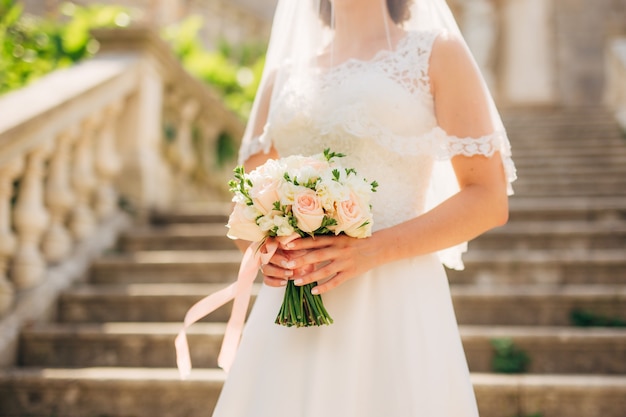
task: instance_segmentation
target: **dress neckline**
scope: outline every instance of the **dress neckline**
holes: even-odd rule
[[[419,31],[406,31],[398,40],[393,49],[382,49],[376,52],[372,57],[365,59],[351,57],[341,62],[330,67],[325,68],[318,65],[315,68],[319,75],[325,75],[333,73],[345,67],[358,67],[377,63],[397,54],[405,49],[408,45],[410,39]]]

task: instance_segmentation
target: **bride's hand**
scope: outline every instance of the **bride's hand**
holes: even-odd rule
[[[296,275],[304,273],[307,269],[307,268],[312,269],[311,267],[306,267],[299,269],[295,269],[294,266],[295,259],[309,252],[305,250],[285,250],[279,247],[268,263],[261,266],[261,272],[263,276],[265,284],[274,287],[286,286],[288,280],[293,278]]]
[[[293,272],[292,278],[296,285],[304,285],[318,281],[326,280],[312,289],[312,293],[321,294],[334,288],[348,280],[364,273],[377,266],[379,258],[376,253],[372,238],[359,239],[350,237],[346,235],[336,236],[318,236],[314,238],[298,239],[290,243],[287,249],[291,251],[298,251],[299,256],[291,258],[289,266]],[[303,255],[299,253],[305,251]]]

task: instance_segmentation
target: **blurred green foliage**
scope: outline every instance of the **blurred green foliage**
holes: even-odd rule
[[[491,344],[494,350],[494,354],[492,358],[492,368],[495,373],[506,373],[510,374],[515,373],[522,373],[526,372],[530,363],[530,358],[527,353],[516,346],[511,339],[506,338],[491,339]]]
[[[130,25],[136,18],[139,12],[123,6],[96,4],[85,6],[78,6],[69,1],[62,4],[59,11],[60,16],[37,17],[24,13],[22,6],[18,0],[0,0],[0,95],[25,86],[36,79],[56,69],[67,67],[78,61],[93,56],[99,48],[98,42],[89,34],[92,29],[106,27],[124,27]],[[204,23],[200,16],[192,16],[177,24],[163,29],[162,36],[171,46],[175,54],[189,72],[212,86],[222,97],[224,104],[240,116],[243,121],[247,120],[260,80],[264,64],[265,43],[233,46],[221,41],[213,51],[207,50],[200,41],[200,33]],[[220,132],[214,151],[215,162],[201,161],[200,166],[205,167],[216,163],[218,168],[236,157],[236,142],[225,132]],[[164,124],[164,141],[174,142],[177,133],[174,124]],[[197,128],[194,132],[194,142],[199,159],[204,153]]]
[[[97,52],[99,43],[89,35],[91,29],[103,27],[125,27],[132,23],[136,15],[133,10],[122,6],[94,4],[87,6],[78,6],[70,2],[63,3],[60,9],[61,19],[43,18],[25,14],[18,0],[0,0],[0,94],[25,86],[34,80],[58,68],[66,67]],[[227,107],[239,114],[243,120],[247,120],[263,69],[265,44],[261,43],[236,46],[221,42],[214,51],[207,50],[200,41],[200,34],[203,24],[202,17],[192,16],[180,23],[164,29],[162,35],[189,72],[211,85],[221,94]]]
[[[570,312],[570,318],[573,325],[580,327],[626,327],[626,321],[618,317],[612,317],[594,313],[586,310],[575,309]]]
[[[200,79],[215,87],[222,96],[227,107],[239,114],[244,120],[248,118],[253,100],[259,84],[265,60],[264,52],[266,47],[265,43],[247,44],[234,46],[221,41],[216,50],[212,51],[205,49],[200,40],[200,32],[204,23],[200,16],[192,16],[178,24],[164,29],[162,35],[165,40],[169,42],[175,53],[188,71]]]
[[[126,27],[131,21],[131,17],[126,7],[95,5],[80,7],[68,2],[61,6],[61,19],[41,18],[23,13],[23,6],[16,0],[0,0],[0,94],[25,86],[34,80],[58,68],[66,67],[77,61],[93,55],[98,50],[98,44],[89,34],[89,29],[101,27]]]

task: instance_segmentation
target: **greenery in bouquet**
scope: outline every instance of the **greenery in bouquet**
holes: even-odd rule
[[[234,197],[235,206],[228,223],[229,237],[263,244],[267,238],[297,236],[301,238],[343,234],[357,238],[370,237],[373,223],[370,203],[371,195],[378,185],[375,181],[369,182],[358,174],[354,168],[343,168],[336,159],[346,156],[326,149],[323,153],[308,157],[296,155],[276,160],[271,159],[248,174],[241,166],[236,168],[234,178],[229,184]],[[296,286],[289,279],[284,299],[276,320],[277,325],[304,327],[333,323],[332,319],[324,307],[321,296],[310,293],[316,282],[303,286]]]

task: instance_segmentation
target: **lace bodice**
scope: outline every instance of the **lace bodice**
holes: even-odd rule
[[[395,225],[414,217],[433,205],[427,201],[434,169],[440,160],[448,163],[452,156],[459,154],[470,156],[479,154],[490,156],[500,149],[505,134],[502,130],[481,138],[460,138],[447,135],[437,124],[428,71],[430,55],[437,32],[408,32],[393,51],[382,51],[369,61],[349,60],[329,70],[313,70],[309,73],[291,77],[273,103],[263,135],[242,149],[240,157],[244,159],[250,154],[274,146],[280,155],[301,154],[307,155],[321,152],[327,147],[347,155],[342,162],[346,167],[353,167],[369,180],[375,180],[380,184],[372,202],[375,230]]]

